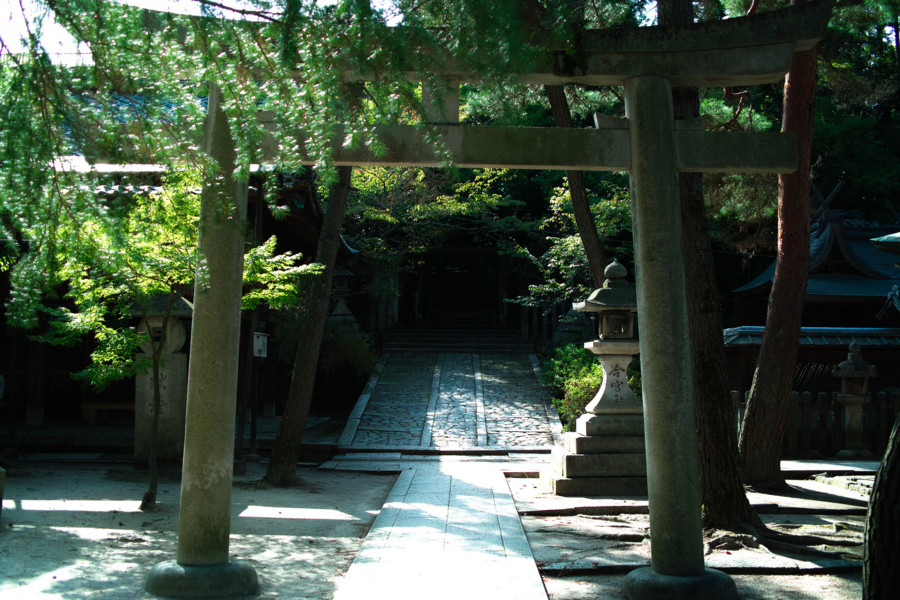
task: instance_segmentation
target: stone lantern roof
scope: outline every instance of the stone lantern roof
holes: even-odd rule
[[[573,304],[576,311],[588,312],[598,312],[606,310],[620,310],[625,309],[637,312],[636,292],[633,284],[626,281],[627,269],[615,259],[606,268],[604,272],[606,278],[602,288],[597,289],[583,302]]]
[[[847,360],[843,361],[833,368],[832,374],[837,377],[866,379],[876,376],[877,372],[876,367],[863,360],[860,345],[854,342],[850,344]]]

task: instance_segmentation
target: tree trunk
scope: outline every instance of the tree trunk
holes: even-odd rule
[[[604,272],[607,260],[588,201],[583,171],[567,170],[566,175],[568,181],[575,222],[586,255],[594,286],[601,288],[605,279]],[[545,85],[544,90],[549,102],[556,126],[562,128],[572,128],[571,111],[562,85]],[[545,10],[536,0],[525,0],[523,17],[535,36],[541,31]],[[570,0],[568,4],[573,16],[572,27],[577,38],[584,31],[584,6]]]
[[[152,359],[153,410],[152,415],[151,436],[148,457],[148,467],[149,473],[148,488],[142,498],[140,506],[140,511],[150,511],[155,508],[158,491],[159,474],[158,453],[159,422],[161,410],[161,382],[160,373],[162,353],[166,345],[168,328],[171,312],[178,295],[170,289],[166,304],[165,313],[163,317],[161,336],[158,341],[153,339],[153,333],[148,320],[147,324],[148,334],[153,352]],[[149,312],[144,310],[145,315]]]
[[[587,196],[584,175],[582,171],[572,170],[566,170],[575,221],[584,249],[595,287],[601,288],[605,279],[604,272],[607,261],[590,207]],[[568,128],[572,127],[571,115],[563,86],[553,85],[545,85],[545,92],[550,103],[556,126],[562,128]]]
[[[897,417],[882,462],[876,475],[867,513],[863,570],[863,600],[888,600],[896,597],[897,591],[900,587],[900,571],[897,567],[900,563],[900,512],[897,507],[900,506],[900,415]]]
[[[338,167],[339,182],[332,187],[317,250],[316,261],[325,266],[325,272],[314,280],[305,318],[302,323],[285,411],[276,436],[270,460],[264,480],[271,485],[288,486],[296,481],[296,466],[299,459],[303,435],[311,403],[319,352],[329,308],[334,269],[340,241],[340,232],[346,209],[350,189],[351,167]]]
[[[697,425],[701,491],[704,527],[739,530],[748,525],[761,529],[763,524],[749,502],[743,487],[738,454],[736,409],[729,397],[720,308],[711,247],[708,236],[701,176],[693,173],[680,175],[685,266],[688,281],[687,296],[694,388],[695,416]]]
[[[782,130],[796,133],[798,144],[798,169],[793,173],[779,176],[778,221],[778,247],[775,272],[770,293],[764,333],[743,421],[739,443],[744,481],[752,485],[763,487],[779,487],[785,484],[780,468],[783,438],[798,348],[803,302],[807,282],[810,251],[810,166],[814,95],[816,78],[816,47],[807,51],[795,53],[790,70],[785,80]]]
[[[694,385],[695,419],[697,424],[701,490],[704,527],[738,530],[748,525],[760,529],[763,524],[747,499],[742,483],[737,450],[737,415],[728,393],[721,313],[712,251],[708,232],[702,180],[700,173],[682,173],[679,177],[682,215],[683,243],[687,285],[687,300]],[[699,94],[695,88],[673,88],[673,108],[676,119],[689,119],[699,116]],[[692,23],[691,1],[679,1],[660,4],[659,21],[661,25]]]

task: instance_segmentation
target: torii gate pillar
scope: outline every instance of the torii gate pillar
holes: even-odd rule
[[[247,182],[234,181],[235,146],[222,106],[222,95],[217,86],[211,83],[203,148],[219,165],[221,176],[219,181],[206,183],[202,194],[198,251],[205,260],[205,268],[198,266],[195,286],[187,396],[186,423],[179,518],[177,558],[156,564],[146,578],[145,589],[152,594],[176,598],[223,598],[255,594],[258,589],[257,573],[250,563],[229,559],[229,546],[239,340],[241,292],[243,268],[243,240],[247,200]],[[225,196],[233,203],[222,202]]]
[[[653,540],[651,547],[651,566],[630,572],[626,578],[626,592],[631,599],[682,598],[737,598],[735,584],[726,574],[704,567],[697,447],[684,268],[676,140],[670,82],[662,76],[640,76],[625,81],[626,113],[630,124],[632,205],[638,312],[643,333],[640,337],[650,524]]]

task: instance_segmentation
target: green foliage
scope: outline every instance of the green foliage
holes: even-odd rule
[[[178,298],[178,289],[193,282],[197,263],[195,222],[200,212],[195,190],[196,178],[187,172],[167,177],[168,184],[155,193],[114,198],[88,218],[83,212],[78,219],[66,212],[54,232],[58,239],[43,240],[46,244],[30,248],[24,259],[26,263],[33,258],[44,263],[46,276],[61,293],[62,306],[46,295],[47,288],[19,288],[13,283],[14,295],[25,302],[7,304],[7,312],[12,321],[31,329],[41,313],[45,327],[38,337],[43,341],[58,344],[71,344],[85,337],[93,339],[92,364],[78,375],[102,388],[111,382],[147,369],[150,363],[134,359],[138,346],[149,341],[146,332],[136,331],[130,324],[136,315],[150,312],[146,307],[156,297]],[[77,188],[60,192],[60,198],[66,200],[79,193]]]
[[[592,292],[594,287],[587,260],[580,238],[576,231],[568,183],[563,179],[563,184],[555,188],[550,199],[550,214],[543,221],[541,229],[552,234],[546,238],[549,246],[541,255],[537,256],[521,245],[510,252],[529,261],[540,275],[542,281],[530,286],[528,295],[515,300],[525,306],[551,306],[558,303],[586,298]],[[599,180],[597,184],[598,194],[588,189],[588,197],[600,237],[604,242],[606,252],[619,258],[620,262],[627,262],[632,252],[630,245],[631,211],[628,189],[613,176]]]
[[[774,247],[777,215],[777,179],[775,175],[720,173],[704,175],[704,194],[710,221],[710,235],[725,246],[747,254]],[[725,98],[721,90],[709,90],[701,100],[701,113],[706,119],[707,129],[717,131],[767,131],[775,129],[776,125],[764,110],[759,110],[759,105],[767,106],[765,89],[754,88],[747,90],[740,90],[731,98]]]
[[[296,306],[301,303],[301,278],[321,275],[324,271],[323,265],[316,263],[306,265],[298,263],[303,258],[290,252],[275,255],[277,239],[273,235],[266,242],[252,249],[244,256],[244,282],[245,290],[242,300],[242,308],[246,310],[263,305],[273,308],[287,308]]]
[[[542,383],[549,389],[554,404],[557,408],[565,429],[570,431],[574,429],[575,421],[584,411],[585,406],[596,394],[602,381],[603,373],[602,368],[594,355],[579,344],[572,343],[557,348],[546,358],[542,361]]]
[[[378,354],[369,342],[357,332],[346,331],[337,326],[326,324],[323,341],[322,351],[320,356],[317,379],[323,377],[327,380],[359,374],[367,376],[375,372]]]
[[[93,340],[92,363],[77,375],[100,387],[149,369],[150,362],[135,358],[139,345],[151,342],[146,332],[137,330],[131,325],[139,314],[149,314],[155,298],[165,298],[169,304],[180,298],[181,290],[192,287],[195,276],[203,277],[203,260],[196,254],[199,212],[198,173],[183,171],[168,174],[161,189],[147,194],[100,194],[93,177],[59,191],[58,200],[69,205],[89,199],[85,189],[97,199],[92,212],[61,211],[55,228],[30,245],[12,270],[12,296],[6,308],[10,321],[32,331],[41,323],[36,338],[48,343],[69,345],[86,338]],[[245,260],[245,278],[249,290],[243,302],[248,308],[263,304],[281,306],[296,305],[302,278],[321,272],[320,265],[299,265],[300,257],[290,253],[275,255],[275,237],[249,252]],[[20,285],[31,264],[42,264],[44,285]]]
[[[541,364],[542,383],[550,392],[552,400],[558,411],[565,430],[570,431],[574,430],[576,420],[584,413],[586,405],[595,397],[602,383],[603,370],[595,354],[585,349],[580,343],[570,343],[553,349]],[[628,371],[628,384],[639,399],[642,393],[639,366],[631,366]]]
[[[566,381],[589,374],[599,367],[596,356],[587,350],[581,345],[574,343],[570,343],[554,349],[541,363],[542,383],[555,396],[559,396],[564,393]]]
[[[701,100],[700,114],[705,117],[710,130],[765,131],[776,129],[776,123],[766,114],[758,110],[756,105],[764,101],[759,90],[742,90],[738,98],[728,100],[723,97],[721,91],[717,89],[706,94]]]
[[[829,208],[863,209],[868,217],[895,223],[897,217],[885,205],[885,199],[894,199],[900,191],[898,167],[900,154],[900,123],[896,117],[900,102],[900,37],[900,22],[897,1],[866,0],[861,2],[837,2],[826,37],[819,43],[820,55],[812,156],[815,182],[825,197],[843,180],[846,184],[841,193]]]
[[[530,197],[538,193],[527,173],[491,169],[457,170],[371,168],[360,168],[354,172],[354,186],[357,191],[349,208],[345,231],[356,238],[365,260],[375,271],[391,273],[401,269],[417,269],[431,250],[459,237],[487,244],[534,244],[541,223],[520,190],[528,189]]]
[[[763,174],[713,174],[705,177],[705,196],[710,222],[709,232],[712,237],[725,246],[746,254],[752,254],[764,250],[775,249],[777,228],[777,207],[778,193],[776,176]]]
[[[585,411],[586,406],[596,395],[602,383],[602,369],[598,363],[597,368],[592,372],[569,379],[565,382],[564,396],[555,403],[566,431],[573,431],[577,420]]]
[[[408,72],[426,73],[424,85],[439,88],[435,68],[450,56],[461,68],[478,72],[483,86],[499,90],[510,87],[512,74],[539,58],[540,51],[528,42],[519,0],[484,3],[460,0],[437,3],[402,0],[376,7],[369,1],[345,0],[333,2],[250,0],[233,9],[203,2],[202,17],[147,11],[124,4],[99,0],[68,2],[46,1],[47,12],[90,50],[87,67],[64,69],[52,66],[36,35],[29,55],[11,57],[2,67],[15,74],[14,81],[3,81],[4,98],[15,98],[22,110],[6,115],[29,127],[15,129],[23,149],[30,133],[43,130],[44,135],[31,137],[40,145],[31,154],[39,160],[25,160],[33,169],[47,167],[45,156],[83,153],[90,161],[111,156],[136,162],[147,159],[162,164],[191,164],[207,175],[216,169],[195,144],[205,117],[205,99],[208,83],[215,83],[224,93],[224,108],[237,148],[237,179],[247,179],[251,164],[261,163],[261,140],[271,135],[275,170],[298,173],[307,157],[315,163],[322,185],[327,188],[336,177],[330,150],[337,135],[346,147],[363,147],[380,156],[386,149],[371,125],[384,122],[418,123],[429,140],[436,141],[433,130],[422,123],[421,85],[408,81]],[[562,18],[553,23],[555,36],[572,36]],[[265,110],[270,121],[264,125],[257,120],[257,110]],[[441,55],[416,50],[428,46],[443,49]],[[347,71],[359,75],[359,81],[347,80]],[[10,85],[17,88],[14,97],[5,93]],[[122,97],[139,102],[118,103]],[[45,129],[54,122],[57,131]],[[302,64],[302,78],[295,77]],[[340,133],[335,125],[347,125]]]
[[[522,247],[518,248],[518,256],[526,258],[534,265],[540,274],[542,281],[529,286],[528,295],[515,299],[520,304],[533,307],[550,306],[569,300],[582,299],[587,297],[593,289],[591,276],[586,256],[580,237],[576,234],[563,237],[548,238],[551,247],[539,257],[535,257]]]

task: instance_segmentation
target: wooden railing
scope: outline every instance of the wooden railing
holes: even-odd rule
[[[846,432],[844,406],[836,401],[837,392],[825,393],[795,392],[791,394],[789,411],[785,430],[783,458],[802,458],[833,457],[845,447]],[[869,451],[879,460],[883,454],[893,425],[900,410],[900,389],[875,393],[864,407],[864,432]],[[738,404],[739,415],[742,415],[748,392],[744,396],[744,402],[740,402],[740,393],[731,391],[732,400]]]

